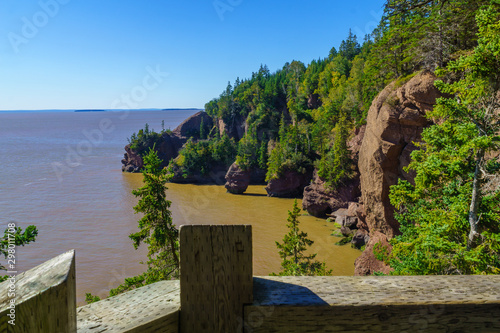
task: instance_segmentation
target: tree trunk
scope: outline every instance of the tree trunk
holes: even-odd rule
[[[475,239],[478,235],[477,229],[478,221],[477,212],[479,203],[481,198],[481,194],[480,187],[481,177],[480,166],[483,160],[485,152],[482,148],[477,152],[476,159],[476,163],[473,184],[472,192],[472,196],[469,211],[469,218],[470,230],[468,238],[467,247],[469,249],[472,247]]]

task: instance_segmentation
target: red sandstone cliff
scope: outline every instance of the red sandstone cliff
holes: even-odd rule
[[[414,174],[404,172],[403,168],[409,164],[411,152],[416,149],[414,142],[420,141],[422,130],[430,123],[425,116],[427,111],[431,110],[440,93],[434,86],[435,75],[428,71],[423,71],[399,88],[393,83],[386,87],[374,100],[368,112],[366,132],[359,153],[358,167],[360,172],[361,190],[361,200],[366,216],[365,223],[370,235],[370,239],[363,254],[355,261],[355,275],[362,275],[371,274],[376,271],[388,272],[389,268],[381,262],[376,260],[373,254],[373,246],[379,242],[385,244],[395,235],[399,233],[399,225],[394,216],[394,210],[389,201],[389,186],[396,184],[399,178],[413,181]]]

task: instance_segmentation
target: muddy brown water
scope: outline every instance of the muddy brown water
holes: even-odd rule
[[[135,250],[128,235],[136,231],[139,217],[131,209],[138,201],[130,192],[142,185],[142,175],[121,173],[121,162],[128,137],[147,123],[158,131],[164,119],[166,128],[174,128],[194,111],[123,111],[85,113],[63,112],[0,113],[0,143],[3,159],[0,180],[0,208],[4,229],[11,220],[21,227],[33,224],[38,227],[39,235],[35,243],[16,248],[16,269],[21,272],[36,266],[70,249],[76,249],[77,299],[79,305],[83,305],[86,291],[103,297],[126,278],[141,273],[146,267],[139,262],[146,260],[146,247]],[[254,275],[266,275],[280,270],[280,260],[275,242],[280,241],[287,232],[286,223],[288,211],[292,209],[293,199],[268,198],[263,186],[251,186],[244,195],[227,194],[223,186],[168,184],[167,198],[173,202],[171,208],[175,224],[251,224],[253,229]],[[314,242],[311,251],[318,254],[318,259],[326,262],[335,275],[352,275],[354,271],[354,259],[362,253],[347,246],[333,245],[338,239],[330,235],[334,226],[324,220],[308,216],[300,216],[301,227]]]

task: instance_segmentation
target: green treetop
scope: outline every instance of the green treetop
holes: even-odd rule
[[[499,175],[500,163],[498,159],[500,122],[499,94],[500,90],[500,6],[492,5],[478,12],[477,19],[479,30],[478,46],[470,53],[449,64],[441,73],[456,78],[448,83],[441,81],[435,82],[441,91],[454,97],[440,99],[430,117],[436,120],[436,124],[423,131],[421,149],[412,153],[412,161],[409,167],[416,171],[415,186],[403,180],[391,188],[390,201],[398,210],[397,218],[401,225],[402,235],[393,239],[393,251],[389,260],[395,274],[500,274],[500,190],[492,180]]]
[[[22,228],[8,225],[10,227],[6,229],[2,238],[0,238],[0,253],[4,255],[4,258],[12,262],[13,259],[15,264],[15,254],[11,252],[13,247],[9,248],[9,244],[13,244],[16,246],[23,246],[32,242],[35,242],[36,236],[38,235],[38,231],[36,227],[32,225],[28,226],[23,232]],[[8,278],[8,274],[4,276],[0,276],[0,283]],[[6,267],[0,264],[0,270],[8,270]]]
[[[161,161],[153,147],[144,158],[143,180],[144,186],[132,192],[140,200],[134,208],[136,213],[142,213],[143,217],[138,222],[139,231],[130,235],[136,250],[142,243],[148,244],[148,268],[146,272],[137,276],[125,279],[125,283],[110,291],[110,297],[126,291],[159,281],[179,277],[179,255],[178,230],[173,223],[170,210],[171,201],[166,200],[166,186],[167,178],[165,169],[161,167]],[[90,294],[86,294],[88,303],[98,301],[99,298]]]
[[[282,259],[282,271],[277,275],[282,276],[318,276],[331,275],[331,270],[326,270],[326,264],[314,260],[317,254],[306,255],[304,252],[315,242],[307,238],[307,233],[300,231],[298,218],[300,214],[300,209],[298,206],[296,199],[292,211],[288,212],[287,226],[289,229],[289,233],[284,236],[282,243],[276,242],[276,244],[279,250],[279,254]]]

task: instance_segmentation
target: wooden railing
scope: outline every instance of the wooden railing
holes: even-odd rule
[[[75,304],[75,263],[73,251],[65,253],[31,270],[17,276],[15,303],[15,325],[9,324],[12,298],[8,296],[9,282],[0,283],[0,332],[24,333],[41,332],[53,333],[142,332],[336,332],[500,332],[500,276],[319,277],[253,277],[251,226],[182,226],[180,232],[181,280],[160,282],[91,304],[77,308]]]

